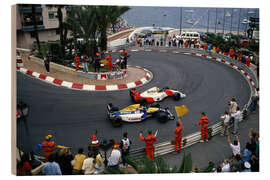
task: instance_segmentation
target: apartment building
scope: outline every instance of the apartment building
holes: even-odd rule
[[[16,20],[17,38],[17,42],[16,47],[21,48],[31,49],[33,46],[33,42],[36,41],[34,34],[34,26],[32,18],[32,6],[28,4],[17,4],[16,7]],[[35,12],[36,10],[36,18],[38,33],[39,38],[40,42],[45,41],[45,42],[49,40],[58,40],[60,39],[58,27],[59,23],[57,17],[57,8],[48,6],[49,5],[36,5]],[[63,20],[66,16],[67,8],[62,8],[63,18]]]

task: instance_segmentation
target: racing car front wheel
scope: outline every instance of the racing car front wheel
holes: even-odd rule
[[[180,93],[175,93],[173,96],[174,100],[180,100],[181,96],[180,97]]]
[[[121,117],[118,116],[116,117],[112,119],[111,119],[113,127],[119,127],[123,124],[122,123],[121,121],[122,121]]]
[[[160,113],[157,115],[158,119],[159,122],[162,123],[166,123],[167,122],[169,117],[168,116],[167,114],[160,112],[162,113]]]

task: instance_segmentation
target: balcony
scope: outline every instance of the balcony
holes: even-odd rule
[[[24,26],[22,27],[22,31],[34,31],[34,26],[33,25],[31,26]],[[45,29],[45,26],[43,25],[37,25],[37,30],[41,30]]]
[[[21,13],[32,13],[32,7],[20,7],[19,9]],[[42,8],[41,7],[37,7],[35,8],[36,12],[37,13],[41,13],[42,12]]]

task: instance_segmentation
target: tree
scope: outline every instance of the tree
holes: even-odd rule
[[[88,55],[93,57],[93,56],[97,50],[96,40],[97,38],[97,22],[96,7],[94,6],[72,6],[71,11],[67,16],[66,20],[65,20],[67,28],[72,32],[72,35],[74,39],[75,45],[76,45],[78,37],[83,38],[84,42],[84,53]]]
[[[127,157],[127,163],[133,167],[139,175],[140,174],[144,174],[163,173],[190,173],[192,170],[192,158],[190,153],[186,154],[184,151],[183,157],[181,165],[178,169],[176,165],[172,168],[170,168],[169,164],[166,163],[164,159],[160,156],[156,157],[154,161],[153,161],[146,157],[144,157],[139,160],[135,160],[135,159],[131,157]],[[125,171],[121,170],[117,171],[113,171],[106,169],[104,173],[107,174],[122,174],[126,173]]]
[[[114,28],[114,25],[118,23],[119,19],[120,16],[130,9],[129,7],[125,6],[97,6],[96,10],[97,14],[97,21],[98,28],[100,35],[100,43],[99,43],[101,50],[106,50],[107,48],[107,31],[111,24],[112,24]]]

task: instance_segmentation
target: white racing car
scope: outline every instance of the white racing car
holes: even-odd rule
[[[170,89],[167,87],[160,89],[156,87],[153,87],[141,93],[134,88],[130,90],[130,95],[132,99],[135,103],[143,103],[147,102],[152,103],[157,101],[161,101],[165,98],[170,96],[174,98],[175,100],[179,100],[186,97],[186,94],[183,93],[179,91]]]
[[[129,122],[139,122],[151,117],[157,117],[160,122],[163,123],[167,122],[168,120],[172,120],[176,117],[170,112],[168,108],[160,108],[159,104],[146,106],[142,106],[139,104],[134,104],[127,107],[121,110],[120,111],[118,107],[113,106],[111,103],[107,105],[107,114],[109,119],[114,127],[118,127],[122,125],[122,121]]]

